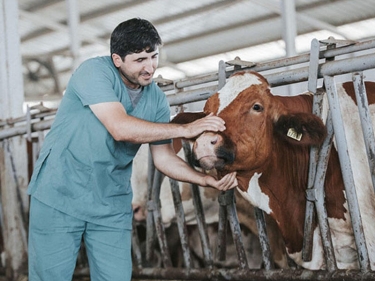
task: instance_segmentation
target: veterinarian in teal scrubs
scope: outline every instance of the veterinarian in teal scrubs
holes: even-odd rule
[[[31,197],[29,233],[29,281],[43,280],[48,281],[71,280],[75,266],[82,239],[84,240],[89,262],[91,281],[103,280],[114,281],[131,280],[132,264],[131,260],[132,198],[131,176],[133,159],[141,143],[149,143],[155,166],[166,175],[175,179],[226,190],[237,185],[234,172],[219,180],[194,170],[174,154],[170,139],[178,137],[193,137],[207,130],[220,131],[226,129],[223,120],[212,115],[187,125],[168,124],[170,116],[170,109],[165,95],[152,79],[158,64],[159,47],[162,43],[158,32],[150,22],[135,17],[118,25],[111,35],[111,56],[96,57],[83,62],[72,75],[58,110],[53,124],[45,139],[29,185],[28,191]]]

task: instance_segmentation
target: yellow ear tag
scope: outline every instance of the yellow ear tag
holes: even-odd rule
[[[288,133],[287,131],[287,136],[298,141],[300,141],[302,137],[302,133],[297,133],[294,128],[289,128]]]

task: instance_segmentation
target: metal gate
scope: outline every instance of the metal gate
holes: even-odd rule
[[[371,171],[375,171],[372,157],[375,150],[373,128],[368,112],[368,105],[365,96],[362,71],[375,68],[375,53],[342,60],[334,60],[341,55],[374,49],[375,41],[357,43],[330,39],[320,42],[314,38],[311,44],[310,54],[265,63],[257,64],[236,59],[227,63],[219,62],[219,72],[208,76],[191,79],[164,86],[165,91],[172,89],[176,92],[168,96],[171,105],[178,105],[206,99],[220,89],[230,75],[239,70],[251,70],[259,72],[276,70],[270,74],[264,75],[272,87],[306,81],[308,82],[308,90],[314,94],[314,114],[321,115],[319,105],[323,96],[317,86],[319,78],[323,78],[330,106],[332,112],[326,123],[329,133],[327,139],[320,152],[315,148],[311,148],[309,183],[307,190],[307,202],[305,226],[305,236],[303,253],[304,259],[308,260],[312,250],[312,223],[314,210],[316,206],[318,220],[321,230],[326,256],[327,270],[312,271],[301,269],[280,270],[275,268],[271,255],[263,212],[256,208],[255,213],[259,233],[264,269],[260,270],[249,269],[244,250],[232,191],[224,192],[219,199],[220,206],[218,232],[218,256],[223,255],[226,239],[224,230],[228,221],[237,249],[239,267],[235,269],[215,268],[209,244],[197,186],[192,185],[193,200],[197,211],[197,220],[206,266],[198,269],[191,266],[184,217],[177,185],[171,179],[171,188],[174,195],[177,222],[184,253],[185,268],[172,268],[168,255],[168,248],[163,225],[161,220],[157,194],[161,181],[156,170],[149,191],[149,203],[152,207],[148,208],[147,229],[147,251],[152,251],[155,238],[159,242],[164,268],[142,267],[141,252],[134,249],[137,267],[134,271],[133,277],[143,279],[184,280],[355,280],[374,280],[375,272],[371,271],[354,184],[340,112],[335,111],[338,101],[335,90],[335,76],[352,72],[358,101],[364,101],[358,105],[361,115],[361,119]],[[341,166],[345,169],[344,178],[350,213],[353,220],[353,226],[361,270],[346,271],[337,269],[326,214],[324,208],[323,180],[314,180],[324,178],[326,160],[329,155],[330,144],[334,134],[337,141]],[[189,146],[184,147],[186,159],[191,159]],[[204,85],[192,90],[183,90],[195,85]],[[308,62],[307,66],[296,68],[295,65]],[[277,70],[288,66],[293,66],[293,70]],[[204,86],[211,82],[217,82],[212,86]],[[344,44],[344,47],[336,47],[337,44]],[[322,45],[326,46],[325,50],[321,50]],[[152,255],[146,252],[146,258]],[[132,245],[137,245],[136,238]],[[323,59],[323,63],[318,62]]]

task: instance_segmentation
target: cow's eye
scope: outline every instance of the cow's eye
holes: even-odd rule
[[[261,112],[263,109],[263,107],[259,104],[254,104],[253,106],[253,110],[258,111],[256,112]]]

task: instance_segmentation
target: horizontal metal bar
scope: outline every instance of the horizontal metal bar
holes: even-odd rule
[[[304,54],[292,57],[284,58],[262,63],[257,63],[255,66],[242,68],[242,70],[246,69],[258,72],[284,67],[295,65],[308,62],[310,59],[310,53]],[[359,42],[355,44],[336,48],[332,49],[323,50],[319,52],[319,57],[320,59],[333,57],[337,56],[370,49],[375,48],[375,40],[368,40],[370,41]],[[163,87],[161,87],[163,91],[168,91],[176,89],[180,89],[191,86],[195,86],[201,84],[217,81],[218,79],[218,73],[212,73],[206,75],[185,79],[175,82],[174,85],[170,85]],[[227,78],[235,71],[227,71]]]
[[[318,78],[323,78],[324,75],[331,76],[340,75],[358,71],[371,69],[375,68],[375,53],[373,54],[365,55],[347,59],[337,60],[326,62],[319,65],[318,72]],[[273,87],[280,86],[289,84],[294,83],[307,81],[308,75],[308,67],[297,68],[299,69],[288,70],[271,74],[265,76],[272,88]]]
[[[267,271],[263,270],[233,269],[187,269],[189,270],[174,268],[165,269],[157,268],[145,268],[140,270],[136,269],[133,272],[132,279],[150,279],[173,280],[247,280],[276,280],[280,281],[287,280],[305,280],[338,281],[366,280],[371,281],[375,280],[375,272],[363,272],[355,270],[340,270],[333,272],[321,271],[312,271],[300,269],[295,269],[273,270]]]
[[[12,126],[18,123],[27,121],[27,117],[26,116],[22,116],[17,118],[12,118],[4,120],[0,120],[0,130],[1,128],[1,127],[10,126]],[[34,119],[40,119],[55,115],[57,110],[56,108],[52,109],[48,109],[48,111],[46,112],[40,112],[31,114],[31,118]]]
[[[217,84],[209,87],[205,87],[193,90],[189,90],[172,94],[167,95],[167,97],[168,101],[171,106],[200,101],[208,99],[212,94],[216,93],[218,88]]]
[[[25,124],[26,125],[22,125],[4,129],[0,130],[0,142],[4,139],[26,134],[27,130],[27,125]],[[50,129],[51,126],[54,120],[54,117],[53,119],[45,120],[33,123],[31,126],[31,131],[33,132],[46,130]]]
[[[324,75],[333,76],[375,68],[375,53],[372,54],[360,56],[353,58],[331,61],[320,64],[318,68],[318,78],[323,78]],[[302,67],[296,69],[288,70],[264,75],[271,87],[275,87],[295,83],[307,81],[309,74],[309,67]],[[217,92],[217,85],[197,89],[179,92],[166,96],[171,106],[180,105],[186,103],[194,102],[204,100]]]
[[[321,53],[320,56],[322,58],[328,58],[351,53],[356,52],[367,50],[374,48],[375,48],[375,40],[369,40],[367,41],[359,42],[352,45],[344,46],[326,50]]]

